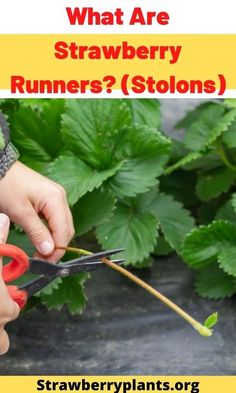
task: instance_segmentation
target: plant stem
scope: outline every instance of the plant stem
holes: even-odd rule
[[[203,325],[192,317],[182,309],[165,296],[144,281],[139,278],[121,266],[113,263],[113,262],[106,258],[101,258],[102,262],[111,268],[117,271],[131,280],[143,288],[158,299],[184,319],[196,330],[202,335],[208,337],[212,335],[212,330]],[[76,253],[83,255],[92,255],[92,253],[86,250],[81,249],[72,247],[57,247],[57,248]]]

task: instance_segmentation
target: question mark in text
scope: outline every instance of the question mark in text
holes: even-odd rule
[[[103,82],[107,82],[106,89],[107,93],[111,93],[112,91],[112,87],[116,82],[116,78],[114,76],[108,75],[109,76],[105,76],[103,79]]]

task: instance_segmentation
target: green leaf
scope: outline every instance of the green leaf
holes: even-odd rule
[[[173,164],[166,169],[165,173],[168,174],[172,173],[173,171],[177,169],[182,168],[192,174],[199,169],[201,169],[204,171],[209,171],[222,166],[222,161],[220,157],[215,151],[210,149],[211,148],[205,148],[207,149],[197,152],[192,152],[188,154],[179,161],[174,164]]]
[[[166,256],[173,252],[173,248],[170,245],[166,240],[164,237],[161,236],[157,238],[157,240],[153,254],[162,256]]]
[[[163,168],[164,161],[161,162],[161,159],[159,157],[146,160],[142,159],[136,160],[136,159],[125,161],[121,168],[110,181],[109,185],[111,189],[115,194],[118,198],[127,197],[133,197],[137,195],[146,191],[156,183],[156,178],[160,173],[161,168]]]
[[[120,100],[100,99],[73,100],[73,99],[66,102],[66,109],[63,117],[63,133],[66,144],[70,150],[91,166],[100,169],[104,169],[110,167],[119,161],[121,157],[116,157],[116,151],[118,147],[123,145],[123,139],[129,126],[131,125],[131,115],[130,110],[126,104]]]
[[[6,115],[8,119],[10,119],[15,111],[16,110],[18,109],[19,105],[19,100],[17,99],[4,99],[0,100],[0,106],[2,111],[4,115]]]
[[[236,210],[233,208],[232,203],[231,201],[227,201],[224,205],[219,208],[216,215],[216,220],[221,220],[228,221],[232,223],[236,226]]]
[[[118,205],[112,216],[103,224],[98,227],[96,231],[97,236],[100,243],[105,249],[122,247],[125,248],[125,258],[127,263],[133,265],[138,261],[142,261],[149,256],[149,255],[153,250],[156,242],[157,234],[157,221],[150,213],[144,212],[142,213],[130,207],[119,204]]]
[[[216,124],[210,132],[208,136],[207,141],[205,147],[207,147],[213,144],[217,139],[220,136],[225,132],[226,132],[233,122],[235,121],[236,117],[236,109],[234,109],[226,113],[220,120],[219,118],[218,124],[216,121]]]
[[[49,162],[44,162],[35,160],[33,159],[35,158],[24,155],[21,155],[20,157],[20,161],[24,164],[32,169],[37,172],[45,176],[47,176],[47,173],[49,165],[50,165]]]
[[[220,105],[212,103],[212,104],[207,106],[201,113],[193,122],[187,129],[187,131],[184,137],[184,142],[185,146],[191,150],[196,151],[202,150],[208,143],[208,141],[210,134],[222,118],[225,112],[225,108]],[[197,114],[199,108],[196,108]]]
[[[124,147],[119,151],[124,161],[120,169],[110,181],[109,184],[111,188],[115,193],[117,197],[121,198],[125,196],[132,197],[140,193],[143,193],[156,184],[156,178],[162,174],[164,165],[167,161],[170,148],[170,141],[158,132],[143,126],[129,129],[124,140]]]
[[[122,154],[122,158],[137,158],[142,157],[147,159],[150,158],[154,158],[158,155],[159,156],[163,155],[165,156],[170,153],[171,145],[171,140],[167,137],[160,133],[160,132],[146,126],[132,126],[127,130],[124,142],[125,142],[119,150],[119,154]]]
[[[183,241],[188,233],[194,226],[194,221],[187,210],[183,208],[182,204],[174,200],[170,195],[161,194],[160,195],[155,204],[155,206],[152,210],[158,220],[160,224],[161,229],[166,239],[172,247],[179,251]]]
[[[172,164],[181,159],[185,157],[188,153],[188,151],[184,145],[182,140],[180,139],[176,139],[173,137],[172,136],[171,143],[170,159],[169,163]]]
[[[66,112],[63,116],[63,131],[68,147],[86,163],[93,167],[103,170],[122,162],[122,165],[120,169],[109,183],[116,195],[121,198],[125,196],[131,197],[144,192],[150,188],[156,181],[156,177],[162,173],[170,148],[170,140],[162,135],[156,130],[140,125],[132,126],[131,112],[127,104],[119,100],[105,100],[70,100],[66,105]],[[137,104],[133,104],[137,113]]]
[[[219,254],[224,247],[229,246],[235,244],[236,240],[236,227],[232,224],[228,222],[220,221],[216,221],[211,224],[207,226],[203,226],[195,229],[188,235],[184,242],[182,249],[182,255],[184,260],[187,264],[193,268],[197,269],[205,267],[213,262],[217,260]]]
[[[187,165],[188,164],[193,162],[197,160],[202,157],[202,153],[200,152],[192,152],[188,154],[183,158],[174,164],[167,167],[165,171],[165,174],[168,175],[170,174],[177,169],[178,169]]]
[[[224,271],[226,273],[235,277],[236,277],[236,246],[233,246],[233,245],[229,247],[225,247],[220,253],[218,259],[219,265]]]
[[[39,297],[43,295],[43,294],[48,295],[52,295],[53,297],[53,294],[54,290],[58,289],[59,285],[62,283],[62,279],[60,278],[58,278],[54,280],[41,290],[37,295]]]
[[[112,168],[102,171],[98,171],[90,167],[86,164],[80,159],[74,156],[61,156],[51,164],[48,169],[48,174],[50,178],[59,183],[64,187],[67,193],[68,199],[71,205],[75,204],[82,196],[88,192],[91,192],[94,188],[99,188],[104,181],[110,177],[114,175],[121,165],[119,164]]]
[[[31,161],[50,162],[56,157],[62,146],[62,140],[60,132],[60,123],[61,115],[64,109],[64,105],[63,100],[50,100],[50,103],[43,107],[41,112],[33,109],[29,106],[21,105],[18,110],[15,111],[10,118],[12,142],[20,152],[23,157],[31,158]]]
[[[213,328],[216,324],[218,321],[218,313],[216,312],[212,314],[205,320],[204,325],[205,326],[210,329],[211,328]]]
[[[184,118],[179,121],[175,126],[176,129],[184,129],[188,130],[194,122],[198,121],[200,117],[201,117],[205,110],[212,106],[212,102],[204,102],[204,103],[197,106],[197,107],[190,111],[188,111]]]
[[[229,148],[236,148],[236,121],[234,121],[229,127],[227,131],[226,131],[222,137],[222,142]]]
[[[25,251],[28,256],[33,256],[35,252],[35,248],[29,238],[25,233],[15,229],[11,229],[9,233],[8,239],[8,243],[10,244],[14,244],[15,246],[19,247]]]
[[[165,238],[171,246],[178,251],[180,251],[181,245],[187,234],[191,231],[194,226],[194,221],[190,214],[183,206],[180,202],[176,201],[169,195],[159,193],[157,189],[152,189],[149,193],[149,195],[147,194],[142,195],[140,199],[140,204],[143,210],[144,211],[148,211],[156,217],[158,221]]]
[[[184,169],[190,172],[191,174],[198,170],[202,170],[205,172],[210,171],[217,168],[222,167],[222,160],[220,156],[216,153],[216,151],[209,148],[207,148],[207,149],[201,152],[201,156],[197,159],[187,164]]]
[[[228,275],[223,271],[219,268],[217,264],[213,264],[203,269],[198,272],[196,281],[195,285],[196,291],[199,295],[205,298],[219,300],[217,299],[222,299],[227,297],[231,297],[235,292],[235,285],[234,278]]]
[[[236,108],[236,99],[229,98],[231,99],[225,99],[223,102],[224,106],[226,106],[228,108]]]
[[[0,99],[0,105],[4,104],[7,100],[8,99]]]
[[[186,116],[186,117],[178,126],[184,127],[187,131],[184,137],[184,143],[187,148],[193,151],[201,151],[212,145],[216,140],[220,136],[227,131],[236,118],[236,109],[231,109],[227,113],[224,106],[220,104],[216,103],[207,103],[205,106],[203,105],[197,108],[192,112]]]
[[[41,115],[45,122],[47,127],[47,135],[50,146],[50,151],[52,156],[55,157],[58,153],[62,147],[62,139],[60,129],[61,131],[61,117],[64,112],[65,108],[65,101],[62,99],[52,99],[45,102],[42,110]],[[55,136],[55,140],[53,139]],[[46,140],[47,142],[47,137]]]
[[[86,194],[75,204],[73,208],[73,212],[75,231],[77,236],[82,234],[90,230],[91,228],[103,223],[112,213],[115,207],[115,199],[112,193],[105,189],[98,189]]]
[[[138,124],[141,125],[146,125],[151,128],[158,129],[160,126],[160,104],[158,100],[156,99],[131,99],[127,100],[123,100],[129,107],[131,111],[133,122]]]
[[[46,106],[54,105],[54,102],[58,103],[63,106],[65,101],[62,99],[47,99],[40,98],[42,99],[32,98],[26,98],[28,99],[23,98],[18,100],[20,106],[29,107],[35,111],[43,113],[42,112]]]
[[[228,191],[229,189],[234,183],[236,179],[236,173],[232,171],[227,168],[219,168],[209,172],[205,173],[199,177],[196,188],[197,194],[201,200],[206,201],[217,197],[223,193]]]
[[[54,309],[61,310],[62,306],[66,304],[71,314],[81,313],[85,305],[86,301],[86,297],[83,291],[84,284],[89,276],[87,273],[80,273],[78,276],[74,276],[65,278],[60,282],[58,283],[57,287],[53,288],[52,292],[48,293],[43,293],[41,296],[42,302],[49,310]]]

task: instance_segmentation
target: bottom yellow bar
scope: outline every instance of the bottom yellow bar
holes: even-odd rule
[[[236,391],[236,377],[234,376],[154,376],[91,376],[15,376],[2,376],[0,379],[0,392],[9,393],[17,393],[52,392],[74,392],[101,392],[122,393],[145,392],[168,392],[211,393],[232,393]]]

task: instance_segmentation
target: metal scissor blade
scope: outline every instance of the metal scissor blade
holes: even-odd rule
[[[61,268],[57,265],[59,264],[53,264],[41,259],[37,258],[29,258],[30,266],[29,264],[28,272],[35,274],[45,275],[50,274],[54,274],[56,277],[57,271]]]
[[[64,277],[77,274],[84,271],[88,272],[96,270],[102,270],[108,267],[101,261],[92,261],[92,262],[81,265],[69,266],[65,263],[61,264],[55,275],[55,270],[46,275],[40,277],[30,282],[19,287],[20,290],[26,291],[29,297],[35,294],[45,287],[58,277]],[[116,264],[121,264],[125,260],[122,259],[118,260],[111,261]]]
[[[56,276],[58,270],[59,270],[66,265],[67,265],[68,268],[70,265],[83,265],[88,262],[94,261],[95,262],[102,258],[108,257],[121,252],[125,250],[121,248],[117,249],[109,250],[97,253],[87,256],[76,258],[67,262],[65,262],[54,264],[50,263],[45,260],[44,260],[37,258],[29,258],[30,265],[28,269],[28,272],[30,272],[34,274],[38,274],[42,275],[47,274],[53,274],[53,272]]]
[[[81,272],[90,272],[96,270],[102,270],[108,266],[101,261],[90,261],[92,262],[87,262],[83,264],[69,264],[65,263],[60,265],[60,269],[57,274],[60,277],[65,277],[69,275],[72,275],[77,274]],[[123,263],[125,259],[121,259],[117,260],[112,260],[113,263],[119,265]]]
[[[120,249],[116,249],[104,251],[97,253],[92,254],[88,256],[84,256],[77,258],[74,259],[64,263],[60,263],[55,266],[63,266],[67,265],[68,267],[71,265],[76,265],[78,266],[79,264],[84,265],[85,263],[94,261],[95,262],[99,261],[99,259],[105,258],[119,253],[124,251],[124,248],[118,248]]]
[[[41,290],[49,284],[56,278],[55,275],[49,275],[47,276],[42,276],[30,282],[19,287],[20,290],[23,290],[27,292],[28,296],[29,297],[30,297],[35,294]]]

